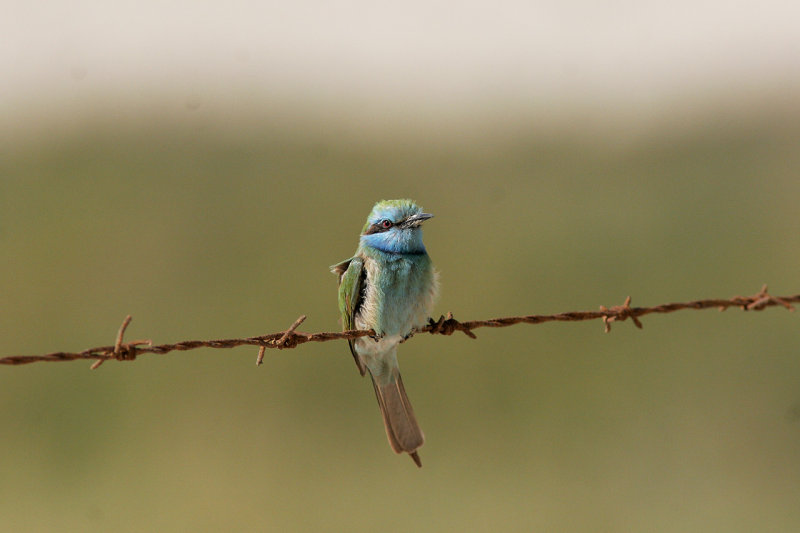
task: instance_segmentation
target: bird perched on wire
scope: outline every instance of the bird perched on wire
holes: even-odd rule
[[[420,468],[422,464],[417,451],[424,441],[424,436],[418,424],[400,376],[396,352],[398,345],[426,324],[438,292],[438,276],[423,244],[421,223],[434,216],[426,213],[410,199],[377,201],[370,213],[362,231],[358,248],[353,257],[330,268],[339,278],[338,302],[344,329],[374,330],[375,335],[349,340],[350,349],[362,377],[368,371],[371,376],[389,442],[395,453],[408,453]]]

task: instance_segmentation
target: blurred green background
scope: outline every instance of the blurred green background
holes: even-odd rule
[[[303,332],[338,330],[336,280],[327,267],[353,255],[365,217],[378,199],[410,197],[437,216],[425,226],[425,242],[442,278],[442,295],[435,310],[464,320],[581,310],[621,304],[628,295],[639,305],[753,294],[766,282],[775,296],[800,293],[800,78],[795,11],[771,0],[750,6],[716,3],[596,7],[587,2],[486,7],[413,2],[392,8],[359,1],[343,6],[150,2],[122,5],[80,0],[42,9],[20,2],[0,21],[3,91],[0,106],[0,356],[82,350],[112,343],[124,316],[134,315],[126,338],[164,342],[251,336],[281,331],[304,313]],[[643,331],[621,322],[605,335],[600,321],[476,330],[479,339],[420,335],[399,350],[404,382],[427,438],[421,470],[390,451],[370,383],[359,376],[344,341],[267,352],[264,366],[255,367],[256,347],[143,356],[131,363],[109,362],[92,372],[87,361],[0,367],[0,531],[478,531],[735,532],[800,530],[800,317],[774,307],[764,312],[687,311],[643,318]]]
[[[477,330],[478,338],[420,336],[404,345],[400,355],[406,384],[427,437],[421,470],[389,449],[369,382],[358,376],[344,341],[307,345],[291,351],[268,351],[264,367],[255,368],[256,348],[151,355],[89,371],[87,362],[49,363],[0,368],[0,515],[7,531],[411,530],[544,530],[585,531],[790,530],[800,525],[800,365],[797,315],[774,309],[759,313],[692,311],[645,318],[642,332],[620,323],[606,336],[599,321]],[[311,130],[286,136],[268,126],[233,136],[183,125],[101,126],[11,147],[2,161],[0,355],[33,354],[110,344],[125,314],[135,317],[126,337],[161,342],[257,335],[285,329],[300,313],[308,315],[303,331],[337,330],[336,281],[326,267],[352,254],[363,220],[377,198],[413,197],[437,217],[426,226],[426,244],[442,276],[443,293],[435,312],[453,311],[461,319],[593,309],[619,303],[629,294],[638,305],[755,293],[766,281],[775,295],[797,293],[800,255],[798,122],[772,114],[754,118],[656,134],[620,146],[607,137],[523,132],[507,143],[435,145],[394,137],[355,143]]]

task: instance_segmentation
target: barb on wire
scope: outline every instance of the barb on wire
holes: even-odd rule
[[[132,315],[127,315],[120,327],[117,335],[116,340],[112,354],[117,360],[134,360],[137,354],[136,347],[140,345],[152,345],[152,340],[140,340],[125,344],[122,343],[125,331],[132,320]],[[93,370],[97,369],[106,359],[99,359],[89,367]]]
[[[454,319],[452,313],[442,316],[416,332],[447,335],[460,331],[472,339],[477,338],[472,330],[483,327],[500,328],[522,323],[537,324],[556,321],[571,322],[602,319],[606,333],[610,331],[612,322],[620,322],[630,319],[638,329],[643,327],[639,317],[656,313],[664,314],[687,309],[701,310],[715,308],[723,311],[730,307],[737,307],[746,311],[758,311],[775,306],[781,306],[793,312],[792,303],[800,302],[800,294],[778,297],[770,295],[765,284],[757,294],[746,297],[738,296],[728,299],[709,299],[659,305],[652,307],[631,307],[631,297],[627,297],[622,305],[607,307],[601,305],[599,311],[578,311],[547,315],[530,315],[461,322]],[[90,368],[95,369],[107,360],[130,361],[143,353],[164,354],[174,351],[186,351],[204,347],[213,348],[231,348],[244,345],[260,346],[256,364],[262,364],[266,348],[286,349],[294,348],[307,342],[320,342],[355,338],[376,334],[371,330],[352,330],[341,332],[302,333],[296,330],[307,317],[303,314],[287,330],[257,337],[201,341],[185,341],[172,344],[153,345],[150,340],[138,340],[127,343],[123,342],[124,334],[132,319],[128,315],[120,327],[114,346],[103,346],[78,352],[57,352],[41,355],[23,355],[0,357],[0,365],[19,365],[42,361],[95,360]]]

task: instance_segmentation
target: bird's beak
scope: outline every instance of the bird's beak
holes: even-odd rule
[[[420,214],[413,215],[407,218],[402,224],[402,228],[410,228],[417,227],[423,223],[426,220],[433,217],[434,215],[426,213],[418,213]]]

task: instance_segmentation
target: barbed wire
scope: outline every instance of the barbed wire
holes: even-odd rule
[[[94,370],[107,360],[131,361],[141,354],[164,354],[175,351],[186,351],[201,348],[232,348],[244,345],[260,346],[256,364],[261,365],[267,348],[290,349],[305,343],[349,339],[376,335],[373,330],[352,330],[341,332],[302,333],[296,330],[307,317],[303,314],[285,331],[254,337],[232,339],[183,341],[178,343],[155,345],[149,340],[123,341],[124,334],[132,318],[128,315],[119,329],[114,345],[92,348],[79,352],[57,352],[40,355],[21,355],[0,357],[0,365],[20,365],[45,361],[96,360],[90,367]],[[637,328],[643,328],[639,317],[656,313],[665,314],[687,309],[699,310],[716,308],[723,311],[730,307],[737,307],[747,311],[758,311],[775,306],[781,306],[793,312],[792,303],[800,302],[800,294],[779,297],[770,295],[765,284],[758,293],[748,297],[738,296],[728,299],[708,299],[679,303],[671,303],[648,307],[631,307],[631,297],[627,297],[623,304],[608,308],[602,305],[598,311],[577,311],[546,315],[532,315],[507,317],[461,322],[454,319],[451,312],[415,332],[446,335],[459,331],[472,338],[477,338],[472,330],[483,327],[500,328],[522,323],[537,324],[548,322],[571,322],[602,319],[606,333],[610,331],[612,323],[631,319]]]

